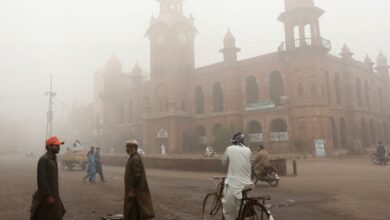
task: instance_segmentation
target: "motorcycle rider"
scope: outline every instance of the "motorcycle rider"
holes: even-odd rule
[[[263,145],[261,144],[260,144],[257,152],[253,160],[253,162],[252,164],[254,168],[253,167],[256,176],[262,173],[265,168],[269,166],[270,166],[270,157],[267,151],[265,150]]]
[[[235,220],[238,214],[242,197],[242,192],[245,187],[252,186],[251,177],[251,165],[250,160],[251,152],[249,148],[244,145],[244,134],[240,132],[236,132],[231,139],[232,145],[227,148],[223,156],[222,161],[224,165],[228,164],[228,171],[227,176],[225,180],[225,184],[222,201],[223,205],[223,214],[225,220]]]
[[[377,152],[378,159],[380,163],[379,164],[383,166],[385,165],[386,161],[386,152],[385,147],[380,140],[378,143],[376,154]]]

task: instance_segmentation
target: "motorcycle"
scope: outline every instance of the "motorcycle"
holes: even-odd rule
[[[380,165],[381,163],[380,157],[377,156],[379,155],[375,152],[376,153],[372,153],[371,156],[371,161],[376,165]],[[389,155],[386,155],[384,159],[384,164],[385,166],[387,162],[390,161]]]
[[[258,181],[266,182],[272,186],[275,187],[278,185],[279,181],[279,176],[278,176],[276,168],[273,166],[271,166],[265,167],[261,173],[257,175],[255,173],[253,165],[252,166],[252,170],[251,179],[255,186]]]

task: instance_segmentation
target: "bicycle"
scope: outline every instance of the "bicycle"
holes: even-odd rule
[[[250,187],[246,187],[242,192],[243,197],[242,198],[238,215],[238,220],[274,220],[274,219],[271,213],[264,205],[266,200],[271,200],[270,196],[256,197],[248,197],[246,193],[253,189]],[[214,177],[215,180],[218,181],[216,191],[207,194],[204,199],[203,204],[202,213],[203,211],[203,220],[224,219],[222,211],[222,201],[224,186],[224,184],[226,177]]]

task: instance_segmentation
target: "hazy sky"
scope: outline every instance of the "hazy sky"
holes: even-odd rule
[[[55,106],[55,111],[61,114],[76,101],[91,101],[93,73],[104,66],[105,62],[112,54],[116,54],[122,61],[125,71],[129,71],[137,60],[145,70],[149,71],[149,53],[148,40],[144,37],[151,15],[158,15],[158,2],[153,0],[0,0],[0,113],[8,117],[11,112],[13,117],[22,120],[26,119],[40,121],[45,120],[45,113],[48,103],[47,99],[43,94],[49,87],[49,74],[53,74],[55,90],[59,93]],[[239,59],[246,58],[274,51],[284,39],[283,26],[277,20],[278,14],[284,10],[284,0],[186,0],[184,6],[186,15],[192,14],[196,18],[195,24],[200,34],[196,37],[196,64],[200,66],[220,61],[222,58],[218,51],[222,46],[222,39],[228,27],[236,37],[238,47],[242,48]],[[385,0],[317,0],[315,5],[327,11],[320,21],[322,36],[332,41],[333,50],[330,52],[337,55],[345,41],[354,53],[356,59],[362,60],[367,52],[374,61],[380,49],[390,57],[390,29],[389,20],[390,2]],[[32,113],[26,114],[29,109]]]

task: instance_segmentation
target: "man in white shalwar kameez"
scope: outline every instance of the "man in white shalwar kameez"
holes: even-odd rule
[[[223,213],[226,220],[236,220],[239,210],[242,197],[242,192],[245,187],[254,185],[251,181],[251,165],[250,161],[251,153],[250,149],[244,145],[244,135],[240,132],[233,135],[232,140],[233,145],[228,147],[225,152],[222,159],[223,164],[228,164],[228,170],[227,177],[225,181],[224,195],[222,200],[223,204]]]

